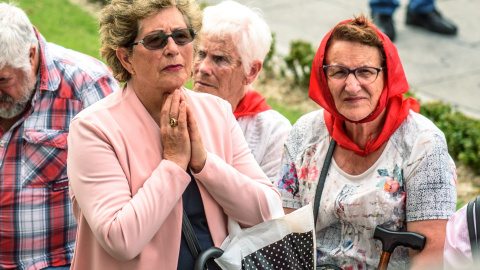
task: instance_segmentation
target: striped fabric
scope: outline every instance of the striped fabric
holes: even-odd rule
[[[89,56],[47,42],[35,28],[39,40],[40,54],[40,64],[35,93],[31,103],[14,126],[6,132],[0,126],[0,269],[39,269],[49,266],[58,266],[70,264],[73,254],[77,225],[72,211],[72,207],[68,192],[68,183],[66,166],[67,152],[67,136],[71,119],[84,108],[101,99],[119,88],[118,82],[113,78],[111,73],[103,63]]]

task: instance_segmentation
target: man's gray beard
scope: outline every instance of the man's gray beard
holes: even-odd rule
[[[6,94],[0,96],[0,101],[6,101],[14,104],[9,110],[5,107],[0,107],[0,118],[10,119],[17,116],[23,112],[27,106],[31,99],[33,93],[35,89],[36,81],[31,84],[29,81],[29,74],[27,71],[23,85],[22,94],[22,98],[17,102],[14,101],[13,98]]]
[[[28,96],[26,100],[22,100],[18,102],[14,102],[12,107],[8,110],[4,107],[0,107],[0,117],[2,118],[9,119],[19,115],[20,114],[24,111],[28,104],[30,100],[30,96],[29,98]],[[11,102],[14,100],[7,96],[8,100],[5,100]],[[2,96],[0,99],[3,101],[5,96]]]

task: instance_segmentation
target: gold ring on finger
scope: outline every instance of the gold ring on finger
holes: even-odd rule
[[[178,124],[178,120],[174,118],[171,118],[170,121],[170,126],[172,127],[176,127]]]

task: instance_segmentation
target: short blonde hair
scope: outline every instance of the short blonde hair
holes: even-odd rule
[[[106,61],[108,65],[112,70],[115,78],[121,82],[126,82],[131,78],[131,74],[125,69],[116,55],[116,50],[121,47],[129,48],[135,40],[142,26],[140,21],[148,17],[153,14],[170,7],[176,7],[182,14],[185,20],[187,27],[192,29],[199,33],[202,27],[202,12],[197,2],[193,0],[113,0],[102,10],[99,22],[100,27],[101,45],[101,55]],[[194,39],[194,47],[196,51],[199,38]]]

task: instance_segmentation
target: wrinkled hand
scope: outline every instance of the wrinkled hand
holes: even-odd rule
[[[189,165],[193,173],[198,173],[204,168],[206,161],[207,154],[205,149],[203,145],[203,141],[199,130],[193,113],[191,109],[187,103],[187,115],[188,129],[190,138],[191,150],[191,157]]]
[[[175,163],[186,171],[188,165],[189,165],[192,154],[189,131],[187,120],[187,110],[186,99],[183,93],[177,90],[170,94],[166,94],[164,98],[165,102],[161,111],[160,120],[160,130],[163,149],[163,158],[171,161]],[[178,123],[177,127],[171,127],[170,122],[171,118],[177,119]]]

